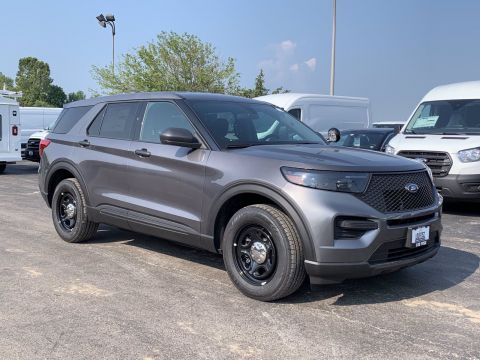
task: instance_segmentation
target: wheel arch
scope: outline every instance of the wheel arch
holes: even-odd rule
[[[215,205],[209,213],[206,228],[206,234],[212,236],[216,249],[220,249],[224,230],[232,215],[242,207],[259,203],[268,204],[277,207],[292,219],[299,234],[304,248],[305,259],[316,261],[316,257],[315,248],[308,229],[299,209],[295,205],[293,201],[283,194],[267,185],[268,184],[235,184],[223,192],[214,202]]]
[[[85,198],[86,203],[89,204],[89,195],[83,179],[81,175],[75,167],[70,161],[66,160],[61,160],[56,162],[51,165],[47,174],[45,182],[45,188],[47,191],[47,197],[48,205],[51,206],[52,202],[53,194],[57,185],[62,181],[68,178],[76,178],[80,184],[82,188]]]

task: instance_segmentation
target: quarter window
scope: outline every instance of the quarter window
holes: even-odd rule
[[[141,141],[157,143],[160,143],[160,134],[169,128],[181,128],[186,129],[194,133],[195,131],[188,119],[183,113],[175,104],[168,102],[149,102],[146,107],[139,138]]]
[[[69,132],[75,125],[93,106],[82,106],[80,107],[75,107],[63,109],[57,121],[53,127],[52,133],[65,134]]]
[[[301,109],[299,108],[295,108],[290,110],[287,112],[296,118],[296,119],[301,120]]]

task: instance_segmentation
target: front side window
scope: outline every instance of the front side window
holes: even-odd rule
[[[276,144],[299,144],[312,143],[325,144],[321,137],[311,129],[284,111],[268,104],[247,103],[226,101],[193,101],[188,102],[221,148]]]
[[[418,108],[409,122],[404,133],[425,134],[440,134],[444,135],[469,134],[480,134],[480,100],[446,100],[444,101],[434,101],[422,103]]]
[[[156,143],[160,143],[160,134],[170,128],[181,128],[186,129],[193,133],[196,132],[190,122],[184,114],[175,104],[168,102],[149,102],[146,107],[141,129],[139,139],[141,141]]]
[[[112,103],[107,105],[107,107],[100,112],[90,126],[87,133],[92,136],[97,136],[107,138],[124,140],[128,140],[132,139],[133,131],[138,111],[140,104],[135,102],[127,102],[123,103]]]

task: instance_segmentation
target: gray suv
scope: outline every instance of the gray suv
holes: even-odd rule
[[[327,146],[321,136],[281,109],[255,100],[215,94],[191,93],[136,93],[89,99],[67,104],[50,134],[40,145],[41,158],[39,184],[42,195],[52,210],[53,223],[60,237],[68,242],[86,241],[94,236],[100,222],[223,254],[226,269],[235,286],[246,295],[259,300],[270,301],[284,297],[298,290],[308,273],[311,284],[337,283],[349,278],[365,277],[389,272],[422,262],[435,255],[440,247],[441,223],[441,199],[433,186],[431,176],[423,164],[412,160],[369,151]]]

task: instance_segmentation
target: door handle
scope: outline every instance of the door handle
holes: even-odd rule
[[[79,141],[78,144],[82,147],[86,147],[90,146],[90,142],[87,140],[81,140],[83,141]]]
[[[151,154],[147,149],[143,148],[144,149],[139,149],[135,150],[135,154],[140,157],[150,157],[151,155]]]

